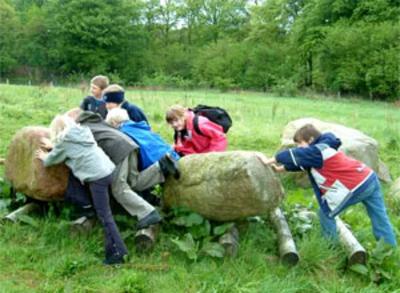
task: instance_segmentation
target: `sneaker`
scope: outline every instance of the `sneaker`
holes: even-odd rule
[[[173,175],[175,179],[179,179],[180,178],[180,174],[179,169],[177,164],[172,157],[171,154],[167,153],[158,161],[162,172],[166,178],[169,175]]]
[[[124,262],[124,255],[114,255],[112,256],[107,258],[103,260],[103,264],[106,265],[114,265],[123,264]]]
[[[157,210],[153,210],[150,214],[145,217],[137,222],[135,226],[135,229],[138,230],[146,228],[152,225],[155,225],[162,221],[163,218],[162,217],[158,212]]]

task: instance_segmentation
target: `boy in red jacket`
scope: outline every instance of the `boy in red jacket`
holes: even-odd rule
[[[387,244],[396,247],[396,240],[392,226],[388,217],[383,199],[379,180],[373,170],[361,162],[347,156],[342,152],[338,150],[342,142],[331,133],[322,134],[310,123],[297,130],[294,136],[294,140],[300,147],[279,151],[275,158],[267,159],[263,155],[258,156],[264,164],[270,165],[277,171],[307,171],[320,206],[319,215],[323,235],[329,238],[338,239],[336,223],[334,217],[350,206],[359,202],[363,203],[371,220],[373,233],[377,240],[382,238]],[[281,163],[282,167],[275,164]]]

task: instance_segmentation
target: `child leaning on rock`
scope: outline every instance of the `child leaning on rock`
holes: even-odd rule
[[[124,257],[128,252],[113,218],[109,203],[108,189],[113,180],[113,173],[115,166],[101,148],[98,147],[90,130],[88,127],[78,125],[69,117],[65,115],[58,115],[53,120],[50,126],[53,149],[48,153],[40,149],[36,151],[36,156],[43,161],[44,166],[47,167],[64,162],[71,170],[74,176],[78,178],[81,182],[87,182],[90,189],[95,210],[104,230],[105,253],[106,255],[104,263],[109,264],[123,263]],[[91,205],[91,201],[83,185],[79,188],[79,194],[75,198],[65,199],[83,207],[87,207]],[[45,144],[44,147],[48,148],[50,146]]]
[[[335,216],[350,206],[362,202],[366,209],[372,225],[373,234],[377,240],[382,239],[392,247],[396,247],[396,241],[392,226],[387,214],[385,204],[382,195],[379,179],[373,170],[358,160],[348,157],[338,149],[342,142],[331,133],[322,133],[312,125],[308,124],[296,131],[293,139],[300,147],[279,151],[274,158],[268,159],[261,154],[257,155],[264,164],[271,165],[273,169],[279,172],[286,171],[307,171],[320,207],[319,215],[323,236],[337,241],[338,237],[336,225]],[[275,164],[281,163],[282,167]]]

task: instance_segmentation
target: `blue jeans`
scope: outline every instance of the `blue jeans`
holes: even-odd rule
[[[343,207],[340,212],[352,205],[362,202],[364,205],[371,221],[373,233],[376,240],[384,239],[385,242],[393,247],[396,247],[396,240],[392,226],[387,214],[386,208],[383,199],[379,180],[375,175],[371,175],[375,177],[362,192],[353,196]],[[319,208],[319,215],[323,237],[338,241],[338,236],[335,219],[328,216]]]

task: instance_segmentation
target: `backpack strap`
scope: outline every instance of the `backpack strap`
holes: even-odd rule
[[[196,113],[193,119],[193,124],[194,130],[195,130],[197,134],[204,136],[205,136],[201,131],[198,124],[199,116],[199,115],[200,114]]]

